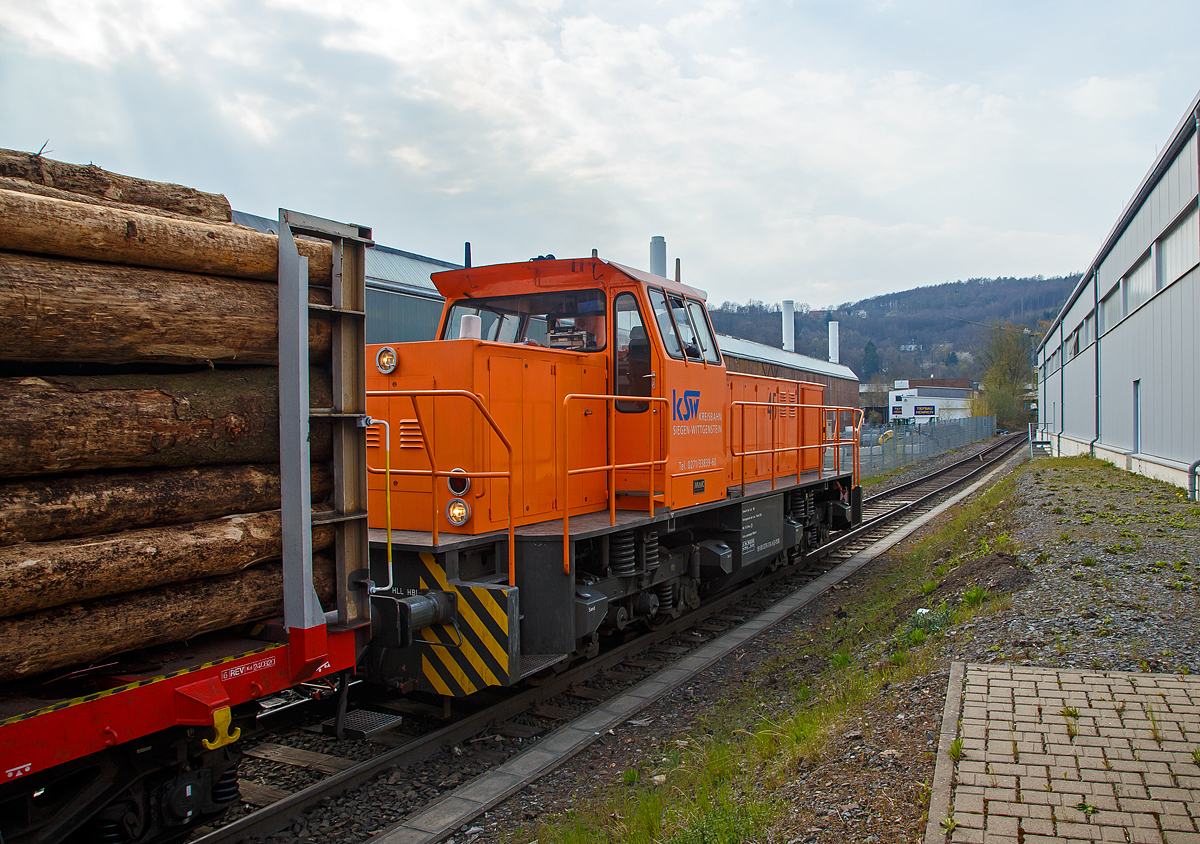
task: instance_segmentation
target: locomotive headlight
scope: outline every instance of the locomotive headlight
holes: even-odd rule
[[[377,354],[376,361],[377,369],[383,374],[391,374],[395,369],[398,362],[398,358],[394,349],[390,347],[382,347]]]
[[[446,516],[449,522],[456,527],[461,526],[467,522],[470,517],[471,512],[468,504],[460,498],[455,498],[448,503],[446,510]]]
[[[453,474],[447,478],[447,485],[450,492],[456,496],[464,496],[469,490],[471,486],[471,479],[467,477],[464,469],[460,468],[456,468],[451,470]]]

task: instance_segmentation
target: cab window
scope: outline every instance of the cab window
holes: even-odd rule
[[[705,359],[708,363],[720,364],[719,352],[711,328],[704,305],[700,302],[688,299],[687,304],[688,311],[692,319],[692,325],[695,332]]]
[[[672,322],[665,295],[661,290],[651,288],[648,292],[656,322],[667,353],[672,358],[681,359],[683,355],[679,337]]]
[[[651,396],[654,378],[650,340],[635,297],[630,293],[621,293],[614,299],[614,360],[616,395],[629,396]],[[625,401],[615,401],[617,412],[638,413],[647,411],[649,402]]]
[[[442,335],[442,339],[459,339],[463,315],[475,315],[481,317],[481,339],[492,342],[532,345],[574,351],[599,351],[605,348],[607,335],[605,295],[600,289],[540,293],[524,295],[457,300],[452,306]]]
[[[681,338],[683,350],[689,360],[701,360],[702,352],[698,336],[682,297],[671,295],[668,299],[676,328]]]

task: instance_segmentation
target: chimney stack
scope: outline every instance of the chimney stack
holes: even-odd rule
[[[651,274],[666,278],[666,245],[664,236],[653,236],[650,245],[650,270]]]
[[[782,322],[783,350],[790,352],[794,352],[794,300],[784,300],[782,303]]]
[[[839,323],[831,320],[828,324],[829,352],[829,361],[836,364],[840,363],[839,348]]]

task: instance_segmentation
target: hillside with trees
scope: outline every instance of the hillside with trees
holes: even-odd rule
[[[795,320],[796,352],[819,358],[828,358],[828,322],[835,319],[839,324],[841,362],[853,369],[864,383],[880,372],[886,381],[907,378],[981,378],[985,369],[980,358],[990,333],[987,326],[1007,323],[1036,329],[1040,322],[1053,320],[1081,276],[1077,274],[1063,277],[972,279],[912,289],[819,309],[797,302]],[[716,331],[777,347],[782,345],[781,305],[751,300],[745,304],[726,302],[710,311]]]

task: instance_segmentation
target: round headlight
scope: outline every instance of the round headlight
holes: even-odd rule
[[[376,364],[379,371],[384,374],[391,374],[395,369],[398,362],[398,358],[394,349],[390,347],[384,347],[379,350],[376,359]]]
[[[464,496],[469,490],[471,486],[471,479],[466,476],[464,468],[455,468],[450,471],[457,474],[447,477],[447,485],[450,492],[456,496]]]
[[[449,522],[456,527],[461,526],[467,522],[470,517],[470,509],[467,503],[460,498],[455,498],[448,503],[446,510],[446,516]]]

